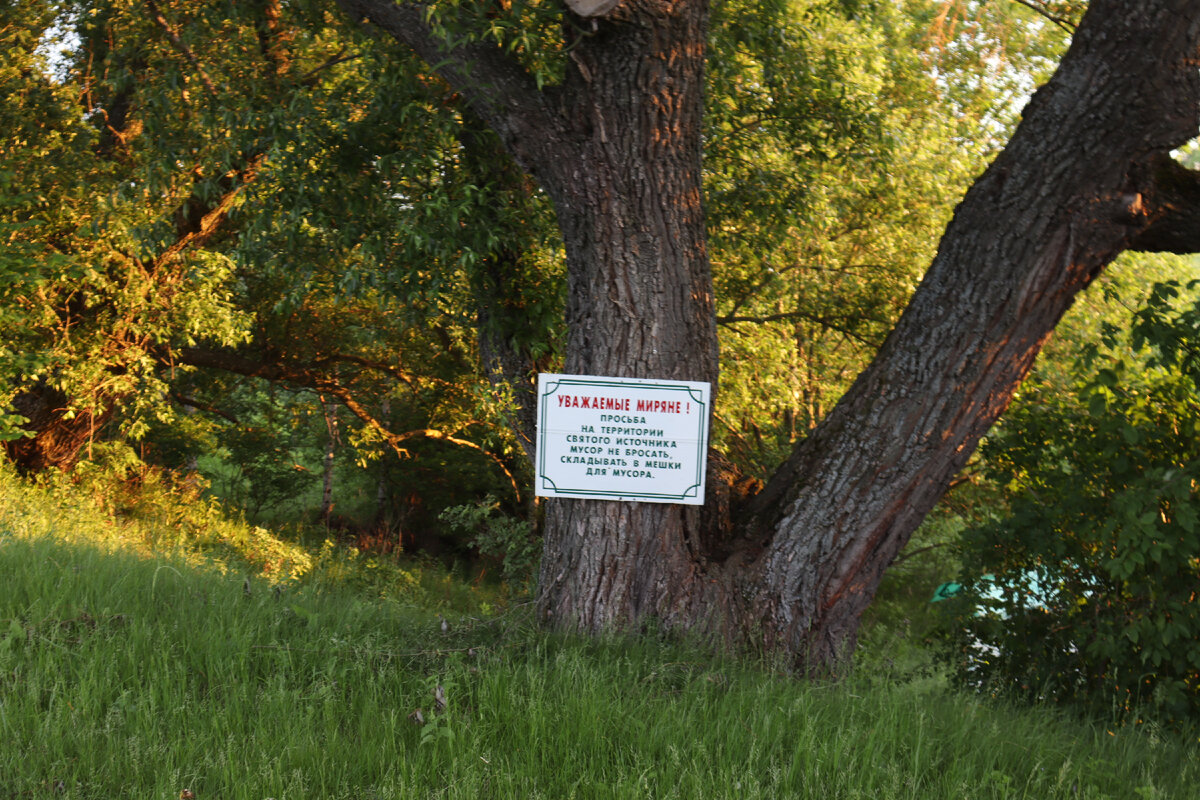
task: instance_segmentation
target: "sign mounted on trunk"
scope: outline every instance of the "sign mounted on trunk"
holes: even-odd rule
[[[537,449],[535,493],[540,496],[703,505],[704,498],[710,395],[710,383],[661,380],[648,380],[553,374],[541,374],[538,383]]]

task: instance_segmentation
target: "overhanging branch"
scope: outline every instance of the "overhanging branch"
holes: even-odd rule
[[[216,233],[227,218],[245,187],[254,181],[265,159],[262,154],[251,154],[245,167],[230,171],[221,181],[225,190],[215,201],[210,203],[200,200],[198,194],[191,194],[183,206],[182,219],[177,231],[177,239],[153,260],[151,270],[156,272],[188,248],[202,245]]]
[[[480,41],[450,43],[439,37],[426,20],[426,5],[414,3],[395,3],[390,0],[336,0],[337,4],[355,21],[370,22],[410,49],[428,64],[461,95],[472,110],[496,132],[514,159],[543,182],[557,183],[540,153],[546,140],[565,135],[562,122],[533,78],[517,61],[492,43]]]
[[[171,392],[170,397],[180,404],[186,406],[218,416],[226,420],[235,425],[240,424],[238,419],[231,414],[215,406],[177,392]]]
[[[440,441],[479,452],[494,462],[508,479],[518,502],[522,500],[518,482],[505,463],[496,455],[478,444],[435,429],[418,429],[400,433],[394,433],[357,400],[350,388],[333,378],[316,363],[288,363],[280,361],[258,361],[235,353],[197,348],[184,348],[172,354],[174,363],[215,369],[301,387],[329,395],[337,399],[343,406],[384,439],[399,457],[408,455],[402,443],[418,438]],[[372,362],[347,356],[335,356],[325,361],[346,360],[383,371],[396,378],[411,383],[411,379],[397,370]],[[202,407],[189,399],[186,404]]]
[[[350,392],[343,387],[329,387],[328,392],[340,401],[345,407],[365,424],[385,439],[399,457],[403,457],[408,453],[402,446],[403,442],[416,438],[424,438],[441,441],[474,450],[486,456],[498,466],[508,479],[518,503],[521,503],[521,494],[515,477],[500,458],[476,443],[450,435],[435,429],[418,429],[399,434],[393,433],[352,397]]]

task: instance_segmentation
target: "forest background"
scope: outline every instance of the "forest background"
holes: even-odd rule
[[[420,60],[321,2],[7,2],[0,5],[0,317],[0,430],[9,462],[28,480],[74,486],[120,517],[173,501],[246,520],[266,537],[263,554],[345,547],[381,559],[433,558],[501,581],[515,597],[529,589],[541,547],[524,427],[534,375],[562,364],[566,269],[552,207],[453,91]],[[1085,4],[1053,2],[729,2],[713,3],[704,126],[705,203],[723,361],[713,444],[751,494],[824,415],[878,349],[928,266],[956,201],[1006,141],[1028,97],[1055,67]],[[1128,255],[1102,275],[1061,324],[1008,414],[897,563],[873,610],[881,639],[916,620],[921,641],[938,641],[960,682],[1131,714],[1148,708],[1170,723],[1192,718],[1200,695],[1200,618],[1192,594],[1200,564],[1196,525],[1198,324],[1195,259]],[[492,38],[550,80],[561,52],[553,26],[508,24],[513,18],[541,19],[549,3],[498,3]],[[303,582],[309,558],[260,555],[252,563],[272,580]],[[947,582],[962,583],[955,623],[937,622],[927,601]],[[987,659],[970,655],[980,641],[998,649]]]

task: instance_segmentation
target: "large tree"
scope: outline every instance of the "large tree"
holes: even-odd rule
[[[1189,0],[1092,0],[1053,78],[1034,96],[1009,144],[963,199],[916,294],[870,366],[750,503],[735,516],[717,480],[706,507],[571,500],[548,500],[538,608],[548,622],[595,631],[648,620],[789,650],[804,670],[833,668],[853,645],[858,622],[884,571],[1006,406],[1061,314],[1107,263],[1125,249],[1188,251],[1200,250],[1200,181],[1169,154],[1198,133],[1200,7]],[[548,77],[500,41],[518,25],[517,11],[538,19],[553,11],[542,4],[458,3],[440,7],[387,0],[337,0],[346,12],[387,32],[435,66],[553,201],[565,244],[568,272],[566,371],[580,374],[718,381],[717,338],[701,189],[701,126],[708,8],[704,0],[568,0],[561,12],[563,74]]]

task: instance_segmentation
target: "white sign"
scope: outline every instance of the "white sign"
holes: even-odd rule
[[[710,392],[710,383],[541,374],[538,383],[538,417],[536,479],[535,492],[538,496],[689,504],[698,505],[704,502]]]

